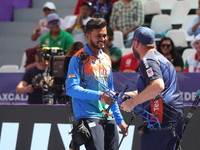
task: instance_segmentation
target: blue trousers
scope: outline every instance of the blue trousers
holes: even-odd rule
[[[119,137],[117,127],[115,120],[109,120],[104,124],[99,124],[99,119],[91,119],[87,118],[86,121],[88,124],[92,137],[92,139],[86,145],[85,143],[86,150],[116,150],[118,146],[119,142]]]
[[[179,143],[179,142],[178,138],[174,135],[171,129],[167,130],[153,131],[148,131],[141,135],[140,136],[140,150],[176,150],[177,143]],[[176,127],[176,132],[180,138],[182,135],[182,125],[180,125]]]

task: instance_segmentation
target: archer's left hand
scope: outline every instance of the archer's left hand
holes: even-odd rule
[[[123,124],[118,125],[121,130],[120,132],[119,130],[119,133],[124,135],[127,136],[128,134],[127,126],[126,123],[121,123]]]

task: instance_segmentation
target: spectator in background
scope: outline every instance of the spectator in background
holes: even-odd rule
[[[136,72],[138,71],[138,67],[140,60],[141,59],[137,59],[134,55],[133,53],[129,53],[131,54],[124,55],[121,59],[119,70],[119,72]]]
[[[131,47],[132,44],[130,40],[127,40],[132,37],[135,29],[143,25],[144,21],[144,13],[143,6],[140,0],[120,0],[122,1],[115,2],[113,5],[112,11],[110,19],[110,26],[113,30],[114,31],[118,30],[123,32],[124,39],[128,42],[125,43],[125,47]]]
[[[42,76],[46,76],[47,68],[48,70],[49,61],[39,61],[38,59],[38,55],[34,55],[36,56],[36,62],[38,62],[37,65],[32,67],[25,72],[22,79],[19,83],[16,88],[16,93],[20,94],[27,93],[28,95],[28,104],[42,104],[44,103],[43,98],[43,92],[42,85],[36,82],[36,78],[34,78],[40,74]]]
[[[160,42],[158,44],[157,50],[162,54],[172,63],[174,67],[177,72],[182,72],[184,63],[182,57],[176,50],[173,42],[171,38],[167,37],[163,37],[165,38],[162,38]]]
[[[89,0],[92,2],[93,6],[93,8],[91,16],[97,18],[99,18],[100,17],[105,19],[107,23],[107,26],[109,26],[111,12],[112,12],[113,3],[111,2],[109,1],[111,0]]]
[[[84,44],[81,42],[74,42],[73,44],[68,51],[67,50],[66,56],[73,56],[76,52],[84,47]]]
[[[74,42],[73,38],[71,34],[65,31],[60,29],[59,26],[60,24],[59,17],[56,13],[52,13],[47,16],[48,24],[50,30],[51,31],[45,34],[41,37],[40,46],[45,46],[43,45],[50,47],[58,47],[63,49],[63,52],[66,52],[71,46]]]
[[[196,11],[196,15],[197,15],[193,21],[191,25],[188,29],[187,31],[188,35],[192,36],[193,34],[194,37],[199,34],[200,34],[200,0],[198,0],[198,9]]]
[[[185,63],[184,67],[184,71],[182,72],[200,72],[200,34],[198,34],[190,44],[192,48],[194,48],[196,51],[197,52],[193,55],[188,57],[188,58]]]
[[[109,56],[110,56],[112,64],[112,67],[113,71],[118,71],[119,66],[120,64],[120,60],[122,56],[122,53],[121,48],[120,50],[117,46],[116,48],[112,43],[114,39],[114,34],[111,28],[108,27],[107,30],[107,39],[105,43],[105,45],[103,49],[104,52]]]
[[[88,1],[85,1],[81,4],[80,11],[79,15],[74,16],[70,18],[66,25],[66,31],[72,34],[73,37],[75,42],[77,41],[81,42],[85,44],[87,41],[86,42],[85,31],[85,27],[86,23],[92,18],[90,16],[92,8],[92,3]]]
[[[78,1],[75,8],[74,15],[78,15],[79,14],[79,10],[81,9],[79,9],[82,3],[83,2],[88,0],[78,0]],[[110,0],[110,2],[114,3],[115,2],[119,0]],[[96,0],[96,1],[97,1],[98,0]]]
[[[197,15],[193,21],[191,26],[189,27],[187,31],[188,35],[193,36],[191,35],[195,36],[199,34],[200,32],[200,25],[199,27],[200,23],[200,10],[198,10],[200,9],[196,10],[196,13]]]
[[[31,34],[31,39],[32,41],[36,41],[38,38],[38,37],[43,35],[44,34],[49,32],[51,30],[48,27],[48,23],[47,18],[42,18],[44,19],[40,19],[32,35]],[[46,2],[48,3],[45,3],[43,7],[43,11],[46,17],[50,14],[52,13],[56,13],[56,5],[55,7],[54,3],[50,2]],[[59,18],[60,23],[59,28],[60,26],[60,29],[64,30],[66,29],[64,20],[61,18]]]

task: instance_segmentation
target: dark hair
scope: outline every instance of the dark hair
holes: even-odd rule
[[[89,1],[83,1],[81,5],[81,6],[85,5],[89,7],[89,8],[91,11],[93,7],[91,2]]]
[[[167,37],[163,37],[158,44],[157,49],[161,54],[163,54],[161,50],[161,46],[163,42],[163,41],[168,40],[169,40],[172,47],[170,54],[171,53],[172,54],[176,53],[176,49],[174,43],[171,38]]]
[[[74,42],[70,48],[66,53],[66,56],[73,56],[76,52],[84,47],[84,44],[81,42]]]
[[[98,29],[106,27],[107,23],[106,23],[105,19],[101,18],[93,18],[89,20],[86,25],[86,33],[90,33],[93,29]]]
[[[114,35],[114,34],[113,30],[109,27],[107,29],[107,35],[111,36],[112,38]]]

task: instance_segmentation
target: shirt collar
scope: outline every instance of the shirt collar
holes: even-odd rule
[[[53,39],[51,35],[51,31],[49,32],[48,33],[51,39],[56,40],[63,36],[64,33],[63,33],[61,29],[60,28],[60,32],[57,38],[55,39]]]
[[[101,58],[103,53],[103,51],[104,50],[100,49],[100,55],[98,56],[91,51],[87,44],[85,44],[84,47],[85,52],[89,54],[90,55],[92,55],[98,58]]]

